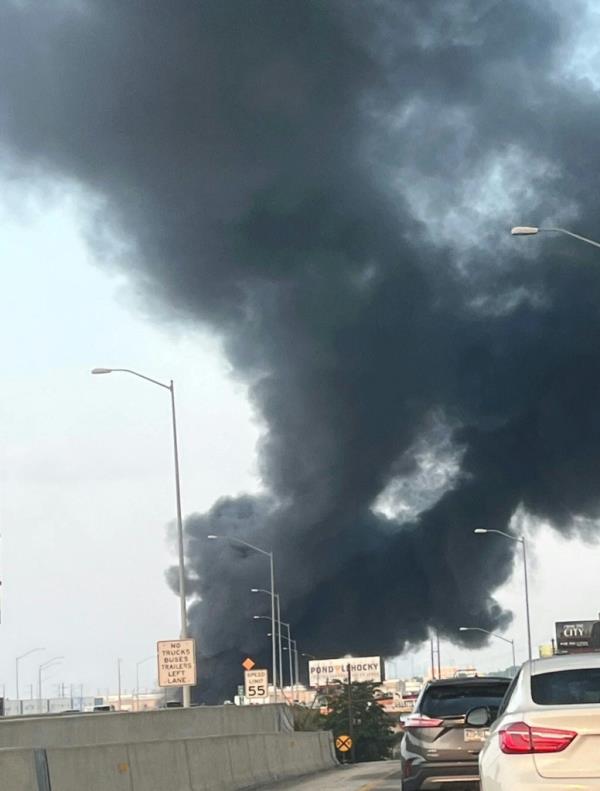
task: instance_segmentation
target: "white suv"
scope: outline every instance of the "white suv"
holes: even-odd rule
[[[496,719],[491,725],[491,732],[479,756],[481,791],[524,791],[546,789],[580,791],[600,791],[600,654],[589,654],[562,655],[525,663],[509,688]],[[485,708],[477,708],[468,713],[466,724],[480,727],[488,724],[490,716]]]

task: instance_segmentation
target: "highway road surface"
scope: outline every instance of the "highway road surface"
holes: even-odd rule
[[[269,791],[401,791],[401,776],[400,765],[398,761],[383,761],[381,762],[364,763],[353,766],[344,766],[304,778],[287,781],[269,786]]]

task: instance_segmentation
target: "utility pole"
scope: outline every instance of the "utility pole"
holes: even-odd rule
[[[121,678],[121,667],[122,659],[118,657],[117,661],[117,665],[118,687],[118,711],[122,711],[122,701]]]
[[[355,763],[354,731],[353,713],[352,690],[351,665],[350,661],[347,665],[348,700],[348,714],[349,734],[351,741],[351,762]]]

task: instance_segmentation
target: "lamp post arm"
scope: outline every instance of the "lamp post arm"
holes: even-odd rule
[[[45,650],[46,649],[40,648],[34,648],[16,657],[15,664],[15,677],[16,695],[16,699],[19,700],[19,664],[21,660],[34,653]]]
[[[273,553],[269,551],[260,548],[242,539],[235,537],[230,536],[226,536],[226,540],[243,545],[253,550],[269,557],[271,557]]]
[[[463,631],[477,631],[494,637],[508,643],[512,643],[513,641],[503,636],[480,627],[466,627],[461,629]]]
[[[598,242],[570,231],[562,228],[539,228],[538,230],[541,232],[555,232],[564,234],[577,239],[584,242],[596,247],[600,248],[600,242]]]
[[[169,385],[140,373],[131,369],[117,368],[112,368],[110,372],[125,372],[143,379],[166,389],[171,389],[173,384]]]
[[[523,543],[525,539],[521,536],[516,536],[504,531],[496,529],[487,529],[486,532],[489,533],[493,533],[501,535],[510,539],[516,542]]]
[[[489,632],[491,635],[507,643],[512,644],[515,642],[511,639],[506,638],[498,634]]]

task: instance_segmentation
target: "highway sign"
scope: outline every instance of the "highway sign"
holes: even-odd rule
[[[351,737],[347,735],[341,735],[336,738],[335,743],[336,749],[342,753],[350,751],[352,747],[353,742]]]
[[[251,658],[247,657],[242,663],[242,667],[247,671],[248,671],[255,667],[255,663]]]
[[[251,700],[267,698],[268,692],[268,673],[266,669],[252,669],[245,671],[244,675],[245,685],[245,697]]]
[[[157,646],[157,652],[159,683],[160,687],[194,686],[197,682],[195,639],[185,639],[183,640],[174,640],[158,641]]]

